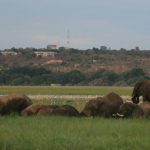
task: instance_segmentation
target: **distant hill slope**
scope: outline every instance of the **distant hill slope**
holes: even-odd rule
[[[122,50],[124,51],[110,50],[77,50],[73,49],[65,50],[55,50],[55,55],[51,56],[36,56],[34,52],[37,51],[46,51],[42,49],[34,50],[36,49],[27,49],[29,50],[21,49],[15,49],[13,50],[9,50],[19,53],[16,55],[5,55],[1,54],[0,57],[0,68],[18,67],[27,66],[41,66],[49,69],[50,70],[55,71],[66,72],[77,69],[83,72],[91,72],[103,69],[116,72],[117,73],[121,73],[129,70],[136,67],[141,68],[142,68],[147,75],[150,76],[150,51],[139,51],[131,50],[133,51],[128,51]]]

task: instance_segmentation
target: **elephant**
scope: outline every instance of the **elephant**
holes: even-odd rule
[[[21,113],[22,116],[40,115],[44,115],[53,116],[51,115],[60,116],[80,116],[79,112],[72,106],[68,105],[64,105],[60,106],[56,105],[45,105],[35,104],[33,105],[32,105],[28,107],[24,110]]]
[[[140,103],[139,102],[139,97],[142,96],[143,96],[143,101],[149,101],[150,103],[150,81],[146,80],[144,81],[142,81],[135,84],[132,94],[132,102],[136,104]]]
[[[118,117],[123,118],[132,118],[143,117],[144,116],[144,112],[142,108],[138,105],[131,102],[125,102],[125,103],[121,105],[117,114]]]
[[[94,98],[88,101],[85,106],[82,112],[81,111],[81,116],[89,117],[92,116],[98,116],[99,114],[98,115],[99,110],[99,106],[100,108],[102,104],[104,99],[102,98],[104,97],[96,97],[98,98]]]
[[[26,116],[37,115],[48,115],[52,110],[53,109],[57,108],[58,107],[60,106],[56,105],[51,105],[37,104],[33,104],[23,110],[21,113],[22,116]]]
[[[144,113],[144,117],[147,118],[149,118],[150,116],[150,102],[144,101],[146,102],[144,102],[138,105],[142,108],[142,109]]]
[[[110,93],[103,97],[99,97],[89,100],[86,104],[82,112],[81,111],[81,116],[88,116],[86,117],[94,116],[92,117],[96,116],[107,117],[112,117],[113,115],[113,114],[117,113],[121,104],[123,104],[123,100],[120,96],[115,93],[111,92],[113,93]]]
[[[11,94],[6,96],[0,96],[0,115],[2,115],[9,114],[13,112],[17,112],[19,113],[24,109],[32,104],[32,103],[31,99],[24,94],[18,93],[13,93],[15,94]]]
[[[65,116],[73,116],[71,117],[75,116],[73,117],[77,116],[80,116],[80,114],[77,109],[70,105],[63,105],[61,106],[60,106],[56,108],[51,111],[50,115]]]

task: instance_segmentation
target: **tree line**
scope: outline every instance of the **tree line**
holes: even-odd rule
[[[104,70],[100,70],[95,72],[82,72],[78,70],[73,70],[69,72],[53,72],[43,67],[32,67],[27,66],[23,67],[13,67],[8,69],[4,69],[0,70],[0,85],[49,85],[53,84],[68,85],[96,85],[94,86],[103,85],[134,85],[137,81],[141,80],[150,79],[150,77],[147,77],[144,72],[143,69],[139,68],[134,68],[126,72],[122,73],[116,73],[109,71]]]

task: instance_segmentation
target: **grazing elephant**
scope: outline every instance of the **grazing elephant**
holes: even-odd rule
[[[81,116],[86,116],[87,117],[94,116],[98,116],[99,115],[98,112],[99,114],[99,109],[101,106],[103,102],[103,97],[96,97],[98,98],[94,98],[88,101],[85,106],[82,112],[81,111]]]
[[[26,116],[37,115],[47,115],[52,112],[52,110],[60,106],[56,105],[50,105],[38,104],[34,104],[32,105],[31,105],[23,110],[21,113],[22,116]]]
[[[136,84],[135,84],[132,95],[132,99],[133,103],[137,104],[138,102],[139,104],[139,97],[142,96],[143,96],[143,101],[149,101],[150,103],[150,81],[146,81],[148,80],[140,82],[139,82]]]
[[[135,116],[135,118],[144,116],[144,112],[142,108],[138,105],[130,102],[127,102],[121,105],[117,114],[118,117],[125,118],[134,118]]]
[[[67,105],[64,105],[60,106],[52,110],[52,113],[51,111],[50,115],[65,116],[75,116],[73,117],[78,116],[80,116],[80,114],[73,106]]]
[[[33,103],[32,102],[30,99],[30,98],[23,94],[17,93],[15,94],[11,94],[7,96],[0,96],[0,115],[3,115],[8,114],[13,112],[17,112],[19,113],[24,109]]]
[[[79,112],[72,106],[68,105],[64,105],[60,106],[56,105],[45,105],[36,104],[32,105],[28,107],[24,110],[22,111],[21,115],[24,116],[39,115],[46,115],[53,116],[51,115],[64,116],[80,116]]]
[[[88,116],[86,117],[93,116],[98,116],[107,117],[111,117],[118,112],[120,105],[123,104],[123,100],[120,96],[115,93],[113,93],[113,92],[103,97],[98,97],[94,99],[89,100],[86,104],[82,112],[81,113],[82,116]]]

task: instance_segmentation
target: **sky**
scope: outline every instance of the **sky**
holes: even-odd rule
[[[57,44],[55,45],[82,49],[86,49],[95,47],[99,47],[105,45],[114,49],[118,49],[122,48],[131,49],[136,47],[134,46],[138,46],[142,49],[150,49],[150,0],[0,0],[0,48],[1,50],[14,47],[18,48],[21,47],[26,48],[24,47],[45,48],[49,44]],[[67,44],[67,32],[69,29],[69,40],[70,44]]]

